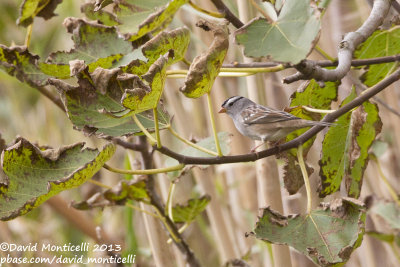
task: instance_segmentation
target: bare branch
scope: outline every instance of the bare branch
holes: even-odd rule
[[[356,59],[351,61],[351,66],[356,67],[370,65],[378,64],[395,62],[400,61],[400,54],[395,55],[379,57],[367,59]],[[272,62],[259,62],[241,63],[236,62],[229,64],[223,64],[221,68],[257,68],[274,67],[280,65],[280,63]],[[318,61],[308,61],[311,62],[315,62],[315,65],[322,67],[330,67],[339,65],[337,61],[323,60]],[[285,66],[286,69],[292,66]]]
[[[149,196],[151,205],[154,207],[163,218],[164,223],[168,225],[168,229],[172,231],[174,236],[178,238],[178,242],[170,235],[175,244],[185,257],[187,262],[188,266],[195,267],[200,266],[200,264],[196,258],[194,254],[182,236],[179,232],[178,229],[168,216],[165,216],[164,209],[163,205],[157,192],[154,187],[154,179],[152,175],[148,175],[148,179],[146,179],[146,189]],[[146,149],[141,151],[144,169],[151,169],[153,164],[152,154]],[[146,136],[140,136],[140,146],[147,147]]]
[[[304,80],[313,78],[319,81],[335,81],[340,80],[349,72],[351,65],[351,61],[354,50],[372,34],[382,23],[385,17],[388,13],[391,5],[392,0],[375,0],[369,17],[359,29],[354,32],[347,33],[339,45],[338,60],[339,63],[336,69],[330,70],[324,69],[317,65],[313,61],[303,60],[294,67],[299,71],[296,74],[289,76],[284,79],[284,83],[291,83],[300,80]]]
[[[246,162],[255,161],[259,159],[274,155],[286,150],[297,147],[311,138],[323,129],[324,129],[324,126],[314,126],[303,134],[289,142],[283,144],[257,153],[218,157],[192,157],[183,155],[175,152],[165,147],[158,148],[154,147],[158,151],[177,160],[182,164],[205,165],[225,164],[229,163]],[[366,91],[361,95],[332,113],[326,115],[322,121],[325,122],[332,122],[336,119],[374,96],[386,88],[391,84],[400,79],[400,69],[399,69],[371,88]]]
[[[45,96],[50,100],[58,107],[63,111],[65,112],[66,111],[64,106],[60,98],[55,96],[46,88],[42,86],[37,86],[33,87],[36,88],[39,92]]]

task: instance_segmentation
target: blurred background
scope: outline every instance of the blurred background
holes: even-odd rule
[[[276,255],[287,255],[284,248],[268,245],[252,237],[245,237],[254,227],[260,207],[270,206],[286,215],[305,212],[306,196],[304,187],[296,194],[289,196],[283,186],[282,177],[282,162],[269,157],[254,163],[229,164],[203,169],[195,168],[178,181],[174,197],[174,203],[183,203],[190,197],[208,194],[212,199],[206,210],[182,233],[203,266],[220,266],[232,259],[243,259],[253,266],[271,266],[271,250]],[[156,221],[154,230],[157,234],[158,246],[151,245],[144,224],[145,218],[142,213],[123,206],[81,212],[69,207],[69,202],[85,200],[102,189],[92,184],[87,183],[79,188],[61,193],[26,215],[8,222],[0,222],[0,241],[19,244],[40,243],[59,244],[104,241],[122,245],[124,254],[135,254],[137,266],[184,266],[184,261],[178,250],[166,243],[167,237]],[[35,143],[57,147],[83,141],[90,147],[101,147],[104,141],[91,137],[85,137],[83,133],[74,130],[65,113],[35,89],[0,71],[0,133],[9,145],[18,134]],[[300,86],[302,82],[286,85],[281,84],[281,79],[294,71],[286,70],[276,73],[266,73],[247,77],[217,78],[211,91],[215,113],[227,97],[235,95],[247,96],[259,103],[280,109],[289,105],[289,96]],[[173,126],[185,138],[198,140],[212,135],[205,96],[198,99],[188,99],[178,90],[183,84],[184,79],[168,79],[162,98],[170,114],[174,115]],[[345,32],[356,30],[369,15],[370,7],[365,0],[332,0],[322,20],[321,36],[318,45],[332,57],[336,57],[337,46]],[[56,9],[57,16],[47,21],[39,17],[34,20],[30,52],[44,58],[54,51],[71,49],[74,44],[62,24],[66,17],[85,17],[80,12],[81,1],[63,1]],[[380,113],[383,123],[379,160],[383,172],[396,191],[400,192],[399,173],[399,151],[400,129],[399,116],[380,105]],[[399,248],[365,235],[362,245],[352,255],[346,266],[396,266],[400,265]],[[192,39],[186,57],[190,61],[209,46],[213,36],[194,26],[202,16],[187,4],[178,12],[169,28],[174,28],[185,25],[191,29]],[[8,46],[24,44],[26,29],[16,25],[19,7],[22,1],[0,0],[0,43]],[[237,132],[230,118],[225,115],[217,115],[217,130],[233,133],[230,143],[232,154],[248,153],[254,143]],[[376,162],[370,161],[365,174],[361,200],[372,193],[380,198],[388,198],[389,194],[381,179]],[[312,206],[317,207],[320,201],[316,192],[319,181],[318,159],[323,134],[319,135],[306,160],[315,170],[310,178],[314,194]],[[224,1],[245,23],[256,15],[249,0]],[[380,93],[378,97],[398,113],[399,109],[398,83]],[[340,100],[346,96],[355,80],[360,76],[363,70],[353,70],[342,82],[339,93]],[[248,62],[232,38],[225,63]],[[95,178],[105,184],[112,186],[125,177],[101,169]],[[292,266],[316,266],[309,259],[290,249]],[[170,181],[163,173],[156,178],[159,192],[165,202]],[[126,165],[126,150],[119,148],[109,164],[122,168]],[[177,151],[185,147],[163,131],[163,143]],[[366,228],[370,230],[383,230],[379,220],[368,216]],[[193,1],[205,9],[216,11],[211,1]],[[162,167],[165,157],[155,153],[156,165]],[[324,59],[320,54],[313,52],[310,59]],[[176,69],[188,68],[182,63],[171,66]],[[328,201],[341,195],[336,193],[323,200]],[[55,89],[49,87],[55,94]]]

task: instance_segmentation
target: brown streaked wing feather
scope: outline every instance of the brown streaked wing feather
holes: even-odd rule
[[[297,117],[290,114],[286,112],[267,108],[259,106],[257,107],[249,107],[242,111],[241,115],[244,119],[244,123],[249,125],[252,124],[263,124],[293,120],[301,119]]]

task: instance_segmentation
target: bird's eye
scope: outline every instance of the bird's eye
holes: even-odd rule
[[[231,106],[234,104],[232,103],[227,104],[230,106]]]

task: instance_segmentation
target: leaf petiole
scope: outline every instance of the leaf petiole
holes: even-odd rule
[[[223,156],[219,141],[218,136],[216,129],[216,127],[214,115],[212,107],[211,98],[211,94],[209,91],[207,94],[207,98],[208,106],[210,117],[213,133],[216,146],[216,149],[219,157]]]
[[[157,143],[157,140],[155,139],[154,138],[147,130],[139,120],[136,115],[135,113],[133,116],[132,115],[134,121],[141,130],[146,136],[149,140],[149,142],[151,145],[152,146]]]
[[[136,175],[148,175],[162,173],[175,171],[183,169],[185,165],[183,164],[179,164],[174,166],[163,168],[154,169],[138,170],[132,170],[120,169],[112,167],[106,164],[104,164],[103,167],[104,168],[112,172],[123,174]]]
[[[153,108],[154,123],[155,127],[156,140],[157,144],[157,148],[161,148],[162,144],[161,146],[161,139],[159,130],[158,115],[157,107]]]
[[[301,144],[299,144],[297,152],[298,160],[301,170],[303,177],[307,195],[307,214],[311,214],[312,204],[312,202],[311,189],[308,174],[305,165],[303,157],[303,148]]]
[[[184,143],[197,149],[201,151],[211,155],[213,156],[217,156],[219,155],[215,152],[200,146],[188,140],[181,136],[169,125],[167,128],[171,133],[173,135]]]

